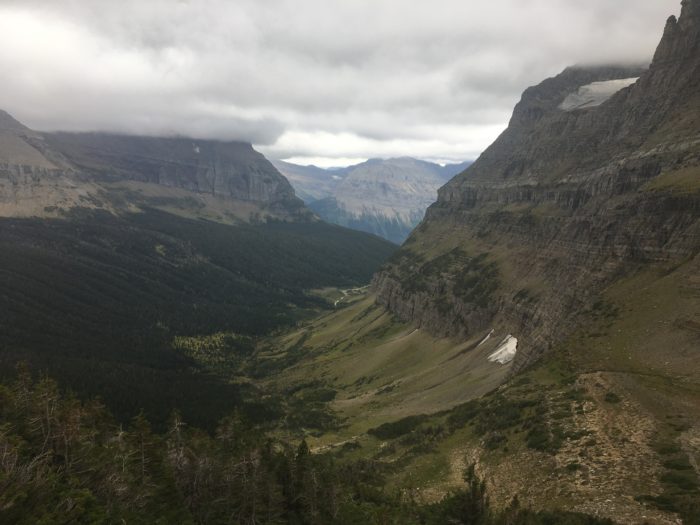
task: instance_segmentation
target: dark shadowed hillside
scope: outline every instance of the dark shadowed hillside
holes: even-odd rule
[[[45,370],[80,395],[100,396],[121,417],[132,416],[142,408],[161,422],[177,407],[195,422],[208,425],[240,403],[241,387],[211,375],[177,344],[178,338],[220,334],[244,342],[229,349],[232,353],[250,351],[253,338],[292,324],[327,303],[309,292],[323,287],[351,287],[365,284],[393,250],[392,245],[375,237],[318,222],[295,196],[292,186],[249,144],[96,134],[39,134],[4,113],[0,114],[0,244],[0,371],[6,377],[12,374],[17,361],[26,361],[36,370]]]

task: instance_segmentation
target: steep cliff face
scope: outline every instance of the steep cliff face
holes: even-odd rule
[[[239,200],[273,204],[290,204],[298,201],[290,184],[263,155],[255,151],[250,144],[239,142],[227,142],[205,141],[183,138],[136,137],[93,133],[89,134],[54,133],[46,135],[47,142],[56,149],[63,152],[77,166],[103,180],[118,180],[123,179],[155,184]]]
[[[246,143],[205,141],[182,138],[137,137],[102,134],[37,133],[24,126],[3,111],[0,115],[0,216],[51,216],[75,208],[106,209],[110,211],[121,209],[133,210],[142,206],[169,207],[171,211],[223,220],[240,220],[268,216],[287,219],[311,219],[311,214],[296,196],[292,187],[267,159]]]
[[[80,183],[75,178],[75,171],[66,158],[49,147],[41,134],[32,131],[5,112],[0,110],[0,216],[12,216],[17,217],[40,216],[47,214],[47,210],[62,208],[68,209],[80,205],[86,207],[94,205],[93,197],[97,194],[97,188],[88,182]]]
[[[571,68],[525,92],[507,129],[473,166],[440,190],[438,202],[429,209],[426,218],[401,250],[374,280],[379,300],[399,316],[440,335],[467,337],[492,329],[519,338],[516,368],[529,364],[573,329],[580,313],[589,308],[606,286],[640,267],[655,264],[677,264],[699,253],[700,241],[700,1],[684,1],[681,17],[669,19],[661,44],[648,70],[633,68]],[[569,104],[572,96],[608,90],[604,96],[590,104]]]
[[[66,159],[57,152],[53,151],[47,146],[43,136],[26,127],[7,113],[0,109],[0,169],[17,173],[63,171],[71,170]]]

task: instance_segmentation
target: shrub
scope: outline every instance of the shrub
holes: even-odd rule
[[[368,430],[368,434],[383,440],[395,439],[405,435],[413,431],[422,423],[427,420],[427,416],[423,415],[419,415],[417,416],[410,416],[394,422],[382,424],[378,427]]]
[[[620,403],[622,400],[618,395],[612,392],[607,392],[604,398],[604,401],[608,403],[615,404]]]

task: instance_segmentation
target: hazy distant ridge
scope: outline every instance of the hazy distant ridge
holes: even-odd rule
[[[407,157],[391,159],[372,159],[358,165],[340,169],[326,170],[313,166],[305,167],[278,161],[273,164],[289,179],[299,196],[303,198],[310,208],[326,221],[378,235],[396,243],[402,243],[413,229],[422,219],[427,208],[436,200],[438,189],[469,166],[470,162],[444,166]]]

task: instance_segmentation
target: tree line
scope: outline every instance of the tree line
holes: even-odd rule
[[[0,387],[0,522],[19,524],[94,524],[98,523],[161,524],[291,524],[302,525],[345,524],[473,525],[602,524],[611,522],[565,513],[536,513],[520,508],[516,499],[503,513],[491,510],[485,484],[471,467],[465,474],[465,487],[433,505],[421,505],[405,493],[386,489],[383,464],[372,461],[345,461],[331,454],[313,454],[304,440],[293,444],[274,438],[236,414],[224,418],[211,434],[188,425],[177,411],[171,414],[165,432],[155,432],[143,414],[132,419],[129,425],[121,425],[99,401],[83,401],[60,391],[55,381],[45,377],[35,381],[26,368],[21,368],[15,381]]]

